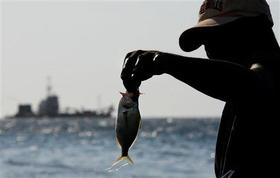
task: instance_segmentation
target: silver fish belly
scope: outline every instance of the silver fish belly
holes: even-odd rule
[[[113,166],[123,159],[132,164],[133,164],[133,162],[129,156],[128,151],[132,146],[136,140],[137,138],[138,132],[141,126],[141,118],[138,106],[138,100],[139,94],[127,93],[121,93],[122,97],[119,103],[118,112],[118,116],[117,116],[115,129],[116,133],[116,140],[121,149],[121,155],[113,164]]]

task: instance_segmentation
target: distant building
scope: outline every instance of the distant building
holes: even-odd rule
[[[105,108],[97,110],[89,110],[81,109],[83,110],[72,109],[72,113],[68,106],[65,112],[59,112],[59,99],[57,95],[52,92],[52,88],[51,81],[50,77],[49,77],[47,78],[48,82],[46,89],[47,89],[47,94],[45,98],[39,103],[38,112],[34,113],[33,114],[32,108],[30,104],[20,105],[18,106],[18,110],[17,114],[8,118],[23,118],[34,117],[39,118],[46,117],[57,118],[55,117],[66,118],[109,118],[114,110],[114,106],[110,106],[107,108]]]
[[[26,104],[22,105],[19,105],[18,107],[18,111],[16,115],[16,117],[29,117],[34,116],[34,114],[32,110],[32,108],[30,104]]]
[[[45,116],[54,117],[58,115],[59,111],[59,106],[58,97],[55,95],[51,95],[53,96],[48,96],[46,99],[41,101],[39,105],[39,113],[37,113],[41,116]]]
[[[39,106],[38,115],[41,116],[56,117],[59,113],[59,103],[58,98],[55,94],[54,95],[52,91],[51,78],[49,77],[47,77],[47,84],[46,88],[47,92],[47,97],[43,100],[40,102]]]

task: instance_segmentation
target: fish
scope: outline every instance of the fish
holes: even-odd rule
[[[129,149],[132,147],[136,140],[140,129],[142,124],[138,103],[138,100],[140,93],[133,93],[128,92],[124,93],[121,93],[122,97],[119,102],[117,118],[116,117],[115,128],[116,141],[121,150],[121,156],[111,165],[113,166],[117,164],[119,162],[124,159],[125,160],[130,164],[134,164],[134,163],[128,154]]]

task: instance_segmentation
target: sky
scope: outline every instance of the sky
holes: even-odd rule
[[[46,96],[47,77],[50,77],[53,88],[53,92],[59,96],[60,107],[62,111],[67,107],[82,109],[97,109],[112,105],[116,108],[121,97],[119,93],[125,91],[120,78],[121,67],[126,53],[137,49],[150,50],[158,50],[193,57],[206,57],[203,47],[191,53],[183,52],[179,47],[178,40],[181,33],[197,23],[199,10],[202,0],[176,1],[100,1],[93,0],[81,1],[61,1],[14,1],[1,1],[1,94],[0,117],[16,114],[18,104],[32,104],[32,110],[37,111],[39,102]],[[220,117],[224,103],[220,101],[207,96],[168,75],[164,74],[160,76],[155,76],[149,80],[142,83],[140,90],[143,94],[139,97],[140,111],[143,117]],[[274,30],[279,41],[280,2],[276,0],[269,0],[271,11],[275,22]]]

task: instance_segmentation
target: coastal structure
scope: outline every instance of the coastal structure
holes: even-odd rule
[[[54,95],[52,91],[51,79],[48,76],[47,86],[46,91],[47,89],[47,94],[46,98],[41,101],[39,105],[38,115],[41,116],[45,116],[54,117],[58,115],[59,113],[59,105],[58,96]]]
[[[34,115],[33,110],[32,112],[32,108],[30,104],[20,104],[18,107],[18,111],[15,116],[16,117],[33,117]]]
[[[39,104],[37,113],[32,111],[32,106],[29,104],[20,104],[18,107],[18,112],[13,116],[7,118],[31,118],[29,117],[38,118],[46,118],[44,117],[53,118],[110,118],[113,111],[114,111],[114,107],[112,105],[103,109],[95,110],[89,110],[81,109],[83,110],[73,109],[67,109],[63,112],[60,112],[59,99],[57,95],[52,92],[52,87],[51,83],[50,78],[48,78],[47,91],[47,95]]]
[[[42,116],[46,116],[53,117],[59,114],[59,108],[58,97],[54,95],[55,96],[49,96],[45,99],[40,102],[39,106],[38,115]]]

